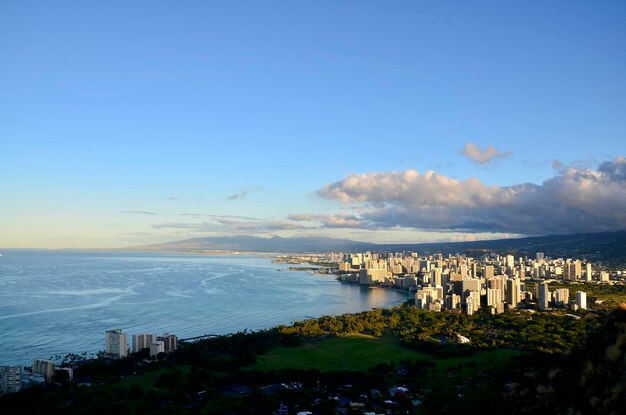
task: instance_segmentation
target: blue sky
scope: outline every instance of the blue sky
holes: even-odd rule
[[[49,2],[5,1],[0,4],[0,247],[114,247],[213,235],[322,235],[374,241],[460,240],[504,236],[626,228],[626,217],[603,211],[607,205],[626,211],[626,182],[623,178],[626,143],[626,4],[622,2],[363,2],[131,2]],[[536,215],[522,221],[502,215],[514,205]],[[475,144],[474,159],[462,152],[467,144]],[[430,170],[447,180],[443,182],[424,176]],[[450,193],[438,199],[426,192]],[[420,175],[393,176],[409,170]],[[397,191],[389,193],[387,183],[394,183]],[[496,153],[479,153],[491,145]]]

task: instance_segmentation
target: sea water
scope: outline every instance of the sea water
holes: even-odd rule
[[[118,253],[98,251],[3,250],[0,262],[0,365],[29,365],[33,358],[43,358],[70,353],[94,353],[104,349],[104,334],[106,330],[119,328],[128,333],[129,343],[132,334],[169,332],[183,339],[208,334],[225,334],[245,330],[257,330],[308,318],[360,311],[400,304],[408,298],[405,293],[391,290],[375,289],[340,283],[331,275],[312,275],[308,272],[288,270],[289,265],[271,263],[271,256],[239,255],[224,256],[202,255],[172,255],[149,253]]]

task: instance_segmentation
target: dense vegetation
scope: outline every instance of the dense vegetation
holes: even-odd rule
[[[626,346],[626,311],[582,313],[580,319],[569,318],[562,313],[531,313],[522,311],[494,316],[482,313],[471,316],[453,313],[436,313],[405,307],[313,319],[258,332],[246,332],[182,344],[177,352],[148,363],[141,354],[118,360],[99,359],[85,362],[76,369],[77,381],[53,384],[0,398],[1,413],[64,414],[136,413],[149,414],[201,413],[236,414],[269,414],[277,410],[282,402],[288,404],[290,413],[306,409],[320,414],[364,409],[394,413],[453,413],[478,411],[489,401],[490,413],[510,413],[539,412],[566,413],[571,409],[591,413],[616,413],[625,391],[624,350]],[[580,396],[595,396],[593,403],[585,404]],[[469,338],[470,344],[460,344],[458,335]],[[394,385],[406,388],[394,393]]]
[[[596,314],[588,314],[588,318],[572,319],[560,314],[515,312],[492,316],[484,312],[470,316],[459,313],[443,312],[439,313],[427,311],[408,306],[389,310],[375,310],[358,314],[348,314],[334,317],[328,316],[296,323],[289,327],[279,327],[279,333],[286,335],[295,336],[299,339],[324,336],[357,333],[364,333],[380,336],[387,329],[391,329],[407,347],[432,353],[441,354],[464,350],[486,349],[500,347],[539,351],[549,353],[563,353],[586,337],[586,333],[594,331],[600,324]],[[458,334],[471,339],[472,345],[464,348],[454,344]]]

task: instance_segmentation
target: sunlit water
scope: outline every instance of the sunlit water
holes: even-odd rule
[[[254,330],[317,316],[359,311],[400,304],[408,298],[404,293],[390,290],[367,288],[339,283],[331,276],[320,276],[298,271],[287,271],[289,265],[273,264],[270,257],[240,256],[164,255],[160,254],[61,251],[3,250],[0,262],[0,364],[29,364],[33,358],[45,358],[58,354],[94,352],[104,349],[104,330],[120,328],[130,334],[157,332],[169,332],[184,338],[210,333],[222,334],[249,329]]]

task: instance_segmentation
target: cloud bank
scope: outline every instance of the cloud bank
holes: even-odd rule
[[[476,144],[470,143],[466,143],[462,150],[463,155],[470,160],[477,163],[482,164],[486,164],[496,159],[501,158],[508,158],[512,154],[510,151],[504,152],[499,152],[496,148],[492,146],[488,146],[483,150],[481,151]]]
[[[477,179],[457,180],[429,171],[422,174],[415,170],[407,170],[403,172],[380,172],[351,175],[344,179],[327,185],[317,192],[320,197],[359,205],[358,215],[345,220],[343,227],[388,228],[399,227],[427,230],[513,233],[530,235],[609,231],[626,228],[626,159],[621,156],[612,161],[603,162],[597,169],[562,167],[556,176],[545,181],[541,185],[527,183],[508,187],[488,186]],[[333,217],[318,217],[322,224],[340,220],[340,214]],[[298,220],[299,215],[292,215],[289,219]]]
[[[370,228],[370,224],[368,221],[360,219],[352,214],[337,214],[333,215],[323,214],[292,214],[288,216],[288,220],[299,222],[305,221],[306,222],[318,222],[320,223],[319,227],[324,228]]]

